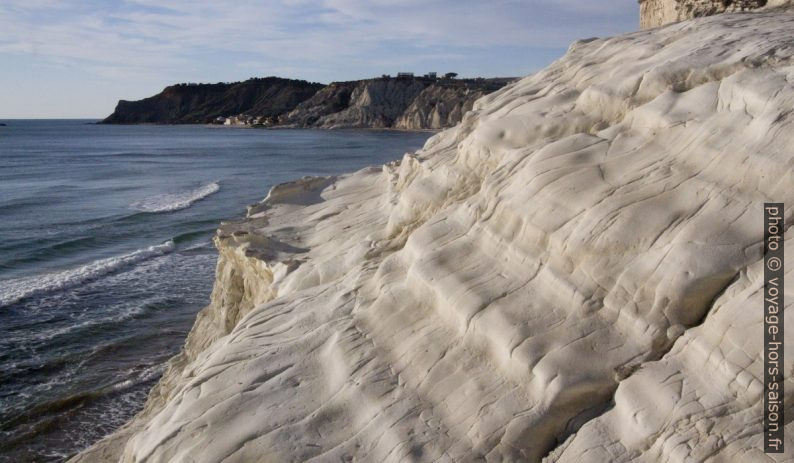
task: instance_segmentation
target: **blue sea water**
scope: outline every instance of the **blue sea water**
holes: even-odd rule
[[[242,217],[246,206],[262,199],[274,184],[303,176],[337,174],[392,160],[420,147],[430,134],[410,132],[228,129],[203,126],[107,126],[81,120],[17,121],[0,128],[0,461],[62,461],[120,426],[142,407],[149,389],[160,377],[164,362],[179,351],[198,311],[208,303],[217,255],[210,240],[220,220]]]

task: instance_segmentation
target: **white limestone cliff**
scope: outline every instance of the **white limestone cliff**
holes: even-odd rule
[[[414,100],[401,116],[394,123],[395,128],[408,130],[421,129],[441,129],[454,126],[460,121],[465,113],[472,109],[474,102],[488,93],[483,89],[473,89],[463,86],[457,87],[451,86],[447,87],[436,85],[424,89]]]
[[[425,88],[428,84],[412,79],[401,80],[397,79],[373,79],[362,82],[354,87],[350,95],[349,105],[341,111],[322,116],[315,122],[316,126],[326,128],[389,128],[393,123]]]
[[[499,89],[513,79],[507,78],[473,79],[395,78],[385,78],[333,83],[327,86],[286,114],[279,117],[277,125],[285,127],[310,127],[331,129],[340,128],[393,128],[403,130],[436,130],[451,127],[459,123],[466,112],[472,109],[474,101],[489,93]]]
[[[201,313],[183,354],[176,358],[142,414],[118,433],[76,457],[75,461],[175,462],[398,461],[712,462],[792,461],[794,423],[786,425],[788,454],[762,454],[762,283],[763,202],[788,203],[786,228],[792,224],[794,168],[794,13],[779,11],[709,17],[618,37],[575,42],[566,55],[546,69],[479,100],[460,125],[432,137],[421,150],[391,164],[335,178],[308,178],[277,187],[242,220],[222,225],[216,240],[221,255],[211,305]],[[794,342],[787,343],[785,365],[787,414],[794,417]],[[791,230],[785,233],[787,254],[794,252]],[[794,288],[794,273],[787,271],[786,288]]]
[[[742,12],[747,12],[758,9],[768,9],[788,5],[792,0],[638,0],[640,8],[640,26],[644,29],[651,28],[683,20],[723,13]]]

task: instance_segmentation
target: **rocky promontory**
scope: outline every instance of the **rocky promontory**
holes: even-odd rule
[[[178,84],[167,87],[159,94],[137,101],[120,100],[114,112],[101,122],[105,123],[128,124],[142,123],[183,124],[209,123],[223,117],[245,113],[255,114],[264,118],[277,116],[293,108],[316,93],[324,85],[300,80],[267,77],[250,79],[242,82],[207,84]]]
[[[438,78],[434,75],[421,76],[403,75],[397,77],[383,76],[379,78],[333,83],[326,85],[271,77],[230,84],[181,84],[169,87],[159,94],[139,101],[120,101],[114,113],[102,122],[107,123],[157,123],[170,124],[193,123],[215,123],[224,125],[307,128],[395,128],[408,130],[439,129],[454,126],[473,105],[475,100],[506,85],[512,78],[474,79],[456,79],[450,75]]]

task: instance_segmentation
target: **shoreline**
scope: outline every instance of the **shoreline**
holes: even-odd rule
[[[283,126],[262,126],[240,125],[227,125],[207,123],[109,123],[99,122],[92,123],[98,125],[121,126],[196,126],[223,129],[246,129],[269,130],[307,130],[330,131],[386,131],[417,133],[438,133],[453,127],[448,127],[437,129],[407,129],[387,127],[301,127],[285,125]]]

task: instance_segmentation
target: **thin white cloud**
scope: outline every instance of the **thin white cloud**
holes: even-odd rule
[[[182,0],[136,0],[113,4],[84,1],[68,2],[44,0],[6,0],[0,6],[0,52],[25,53],[67,60],[78,60],[84,65],[159,70],[181,66],[206,54],[229,52],[259,55],[263,60],[288,56],[291,62],[339,59],[385,50],[399,54],[401,49],[433,49],[437,54],[451,49],[511,46],[563,47],[578,36],[616,32],[626,25],[619,18],[634,17],[635,0],[556,0],[495,1],[343,0],[274,0],[266,1],[238,0],[233,2]],[[580,24],[590,16],[591,21],[585,25]]]
[[[636,0],[118,0],[1,0],[0,5],[0,89],[0,109],[6,114],[28,115],[49,112],[61,116],[81,107],[80,115],[109,113],[118,98],[140,98],[172,82],[234,80],[255,76],[276,75],[320,81],[360,78],[400,71],[456,70],[471,75],[521,75],[538,67],[577,38],[615,34],[636,28],[638,11]],[[54,69],[70,81],[68,91],[60,78]],[[52,101],[61,101],[63,106],[53,113]],[[98,84],[106,95],[99,101]],[[43,65],[49,74],[40,73]]]

